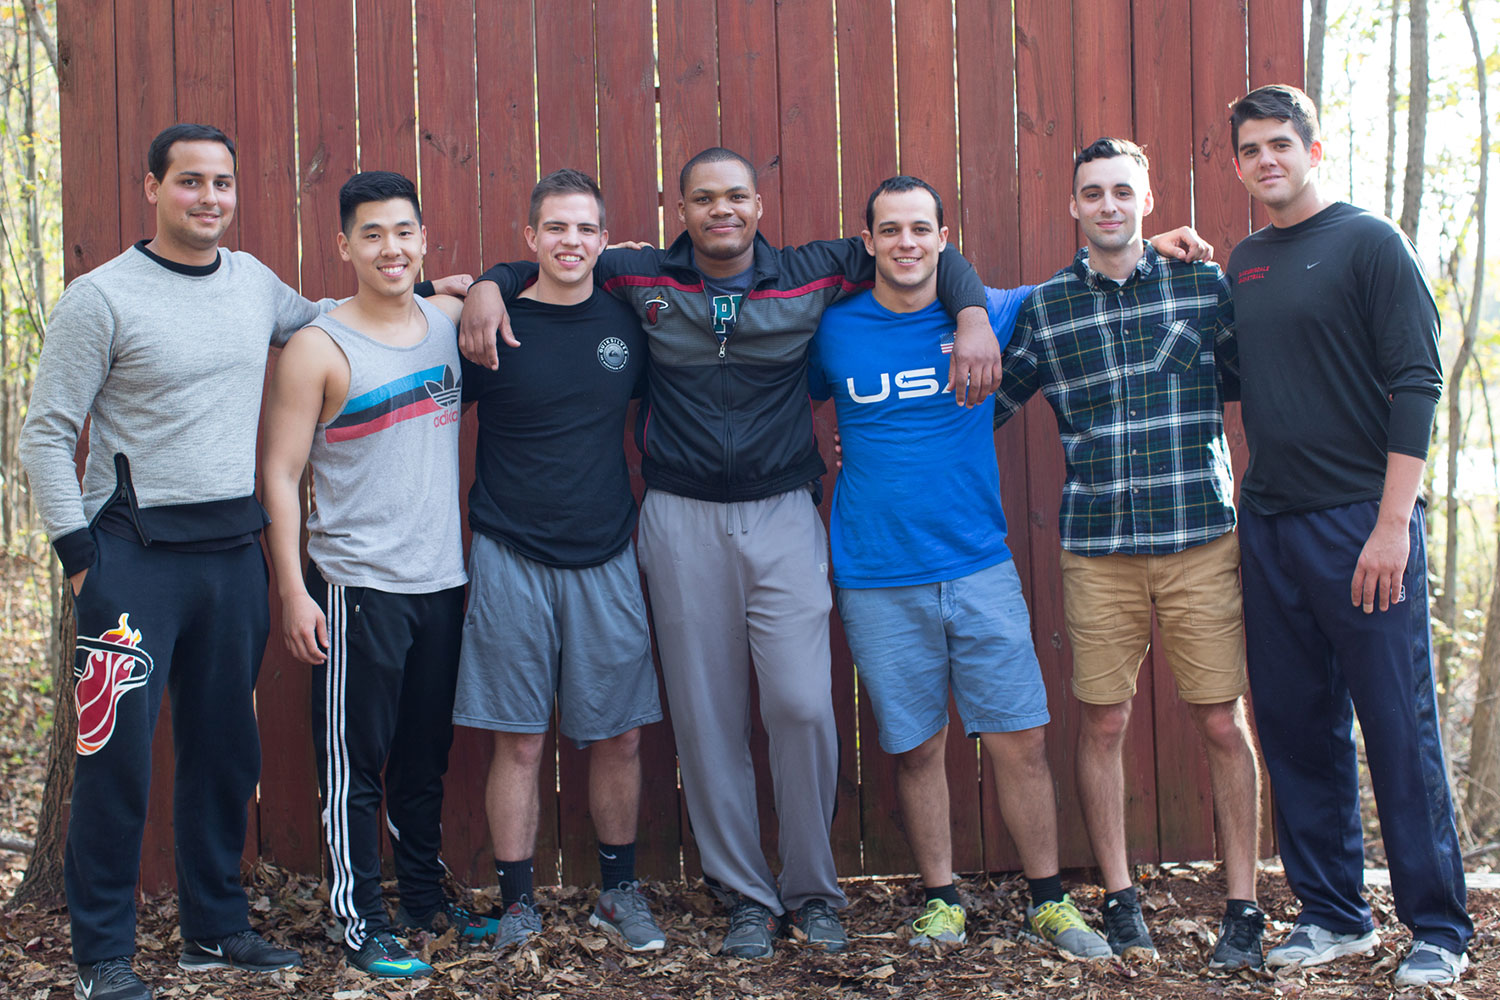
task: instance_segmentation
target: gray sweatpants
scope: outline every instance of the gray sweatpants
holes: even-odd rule
[[[829,836],[835,804],[839,749],[831,696],[829,630],[828,546],[825,528],[807,492],[799,489],[758,501],[723,503],[701,501],[652,490],[646,494],[639,521],[639,555],[646,577],[688,809],[705,874],[780,914],[816,898],[843,907]],[[750,753],[749,672],[753,662],[758,677],[761,718],[768,735],[782,866],[780,893],[761,849],[754,770]]]

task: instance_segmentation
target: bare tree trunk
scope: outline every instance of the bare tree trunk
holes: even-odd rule
[[[1457,583],[1459,552],[1459,500],[1457,492],[1458,466],[1465,435],[1461,408],[1463,379],[1473,353],[1477,324],[1464,323],[1460,345],[1445,382],[1447,438],[1446,452],[1442,586],[1434,607],[1435,617],[1446,626],[1435,650],[1439,718],[1446,721],[1455,672],[1456,646],[1454,635],[1458,628]],[[1458,256],[1462,243],[1460,237],[1448,269],[1456,288]],[[1477,306],[1472,298],[1468,312],[1477,319]]]
[[[1479,665],[1478,687],[1474,709],[1468,785],[1465,802],[1470,829],[1481,838],[1500,828],[1500,553],[1497,553]],[[1491,139],[1489,120],[1486,64],[1471,6],[1471,0],[1462,0],[1461,6],[1474,54],[1480,118],[1479,179],[1476,195],[1477,228],[1474,285],[1469,298],[1470,307],[1463,320],[1466,343],[1476,334],[1483,302],[1483,285],[1485,274],[1488,167]]]
[[[1395,161],[1396,135],[1398,32],[1401,0],[1391,0],[1390,23],[1390,44],[1388,69],[1387,114],[1387,133],[1384,214],[1388,219],[1394,216],[1395,177],[1396,166]]]
[[[1411,241],[1416,243],[1425,178],[1425,140],[1429,98],[1428,19],[1427,0],[1410,0],[1410,77],[1407,137],[1408,141],[1403,190],[1403,202],[1400,225]]]
[[[1327,0],[1310,0],[1305,76],[1306,92],[1321,112],[1321,100],[1323,88],[1325,39],[1327,31]]]
[[[64,902],[63,861],[76,752],[77,722],[71,699],[74,683],[74,665],[76,641],[76,623],[70,585],[63,579],[53,629],[53,689],[56,697],[45,781],[34,851],[22,883],[6,907],[11,909],[30,903],[41,909],[57,908]]]

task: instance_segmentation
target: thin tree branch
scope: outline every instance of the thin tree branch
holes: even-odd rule
[[[57,76],[59,59],[56,44],[48,30],[37,0],[22,0],[22,5],[26,11],[32,28],[46,53],[54,75]]]

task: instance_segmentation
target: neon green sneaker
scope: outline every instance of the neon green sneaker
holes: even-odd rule
[[[910,942],[913,947],[930,947],[936,944],[959,945],[966,943],[965,912],[962,906],[949,904],[939,898],[927,901],[925,911],[913,921],[914,935]]]
[[[1110,958],[1113,952],[1107,940],[1089,927],[1069,897],[1065,895],[1062,901],[1045,902],[1039,907],[1028,907],[1027,915],[1031,930],[1038,936],[1068,956],[1086,960]]]

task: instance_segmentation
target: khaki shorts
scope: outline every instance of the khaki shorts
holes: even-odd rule
[[[1081,556],[1064,550],[1061,555],[1065,618],[1074,654],[1073,691],[1081,702],[1112,706],[1134,697],[1139,668],[1150,646],[1153,603],[1163,642],[1163,649],[1175,675],[1180,698],[1192,704],[1214,704],[1233,700],[1248,691],[1237,536],[1232,531],[1214,540],[1174,554]]]

